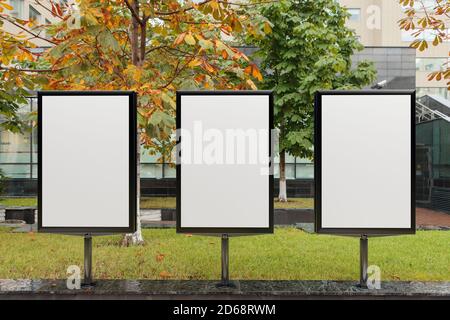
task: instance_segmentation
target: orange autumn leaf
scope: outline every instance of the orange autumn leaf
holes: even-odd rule
[[[257,66],[255,64],[251,64],[245,68],[244,71],[246,74],[251,75],[257,79],[259,80],[257,81],[262,81],[262,75],[259,70]]]
[[[165,271],[161,271],[163,272],[160,272],[159,276],[164,279],[166,279],[172,277],[172,276],[169,272]]]
[[[259,80],[257,81],[262,81],[263,79],[262,75],[258,68],[255,65],[252,71],[253,78],[254,77]]]
[[[13,10],[13,7],[10,5],[2,2],[1,5],[5,8],[9,10]]]
[[[193,60],[188,64],[188,67],[193,68],[202,64],[202,60],[198,58],[197,58]]]
[[[207,71],[210,73],[215,73],[216,71],[214,67],[205,61],[202,63],[202,67]]]
[[[186,35],[186,33],[182,33],[178,35],[174,42],[174,45],[178,45],[183,42],[184,38]]]
[[[228,57],[228,52],[227,54],[226,50],[222,50],[221,54],[223,58],[223,59],[227,59]]]
[[[158,262],[162,262],[164,260],[165,256],[164,254],[158,253],[156,256],[156,261]]]

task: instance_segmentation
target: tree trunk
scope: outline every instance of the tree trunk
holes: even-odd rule
[[[137,196],[136,202],[137,200],[137,220],[136,225],[137,229],[135,233],[129,234],[125,234],[122,241],[122,245],[125,246],[136,245],[140,245],[144,244],[144,241],[142,233],[140,216],[140,142],[139,131],[137,137],[137,153],[136,157],[137,161],[136,160],[137,170],[137,188],[136,192]]]
[[[285,170],[286,163],[285,165],[285,154],[286,156],[285,150],[281,150],[279,156],[280,154],[279,171],[279,194],[278,198],[280,202],[286,202],[288,201],[287,196],[286,177]]]
[[[122,245],[126,246],[135,245],[140,245],[144,243],[141,226],[140,213],[140,152],[141,152],[140,148],[141,146],[139,133],[138,131],[137,138],[137,155],[136,153],[137,179],[136,183],[137,185],[137,200],[137,217],[136,232],[131,234],[125,234],[122,241]],[[131,57],[133,65],[138,66],[142,65],[142,61],[144,57],[139,58],[139,31],[141,31],[141,44],[144,46],[144,51],[145,53],[145,39],[142,39],[144,37],[146,37],[145,26],[140,25],[138,20],[132,15],[131,38]],[[139,16],[139,2],[133,0],[132,7],[135,13]]]
[[[131,56],[132,64],[136,66],[139,64],[139,33],[140,29],[139,22],[135,16],[131,15],[132,22],[131,27],[130,41],[131,49]],[[133,11],[137,14],[135,15],[139,15],[139,2],[137,1],[133,1],[134,2],[131,4]]]

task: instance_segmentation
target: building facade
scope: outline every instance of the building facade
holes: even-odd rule
[[[359,37],[362,44],[367,47],[408,47],[410,43],[416,39],[412,34],[417,30],[404,31],[399,28],[398,21],[406,16],[404,13],[405,8],[401,6],[397,0],[339,0],[340,4],[346,7],[351,15],[348,22],[348,26],[354,29]],[[410,68],[414,67],[416,70],[415,84],[418,98],[427,94],[441,96],[450,99],[445,80],[437,81],[428,81],[427,77],[431,72],[441,70],[447,62],[449,58],[450,42],[444,42],[437,46],[431,46],[425,51],[421,52],[417,50],[416,55],[415,63],[407,61],[390,61],[390,69]],[[436,4],[435,0],[415,1],[415,8],[420,16],[423,12],[422,3],[429,9],[433,9]],[[432,41],[435,36],[430,32],[420,36]]]

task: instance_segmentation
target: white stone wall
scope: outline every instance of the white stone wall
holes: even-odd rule
[[[5,221],[5,208],[0,208],[0,222],[3,221]]]

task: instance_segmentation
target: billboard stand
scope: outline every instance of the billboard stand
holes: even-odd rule
[[[225,288],[237,287],[237,283],[229,280],[229,236],[273,233],[273,176],[271,168],[272,145],[271,131],[274,127],[273,120],[274,109],[272,91],[252,91],[248,90],[238,91],[205,91],[176,91],[176,126],[177,130],[176,145],[176,178],[177,182],[176,225],[176,233],[205,234],[221,237],[221,278],[215,286]],[[207,186],[207,194],[200,194],[197,189],[202,186]],[[213,141],[207,142],[202,135],[214,137]]]
[[[367,235],[361,235],[360,240],[360,281],[359,286],[362,288],[367,288],[367,283],[368,277],[367,273],[368,265],[368,239]]]
[[[95,284],[92,280],[92,235],[88,233],[84,235],[84,279],[82,285],[83,288],[89,288],[95,286]]]
[[[221,243],[221,282],[217,284],[217,287],[223,287],[234,288],[235,286],[229,279],[229,238],[228,234],[222,234]]]
[[[316,233],[360,237],[360,274],[358,286],[362,288],[372,288],[368,274],[368,237],[407,234],[416,234],[415,192],[416,166],[415,161],[416,153],[415,130],[415,90],[330,90],[317,92],[315,97],[314,122],[314,166],[315,188],[315,229]],[[352,201],[342,202],[351,195]],[[377,278],[376,287],[380,286]]]

